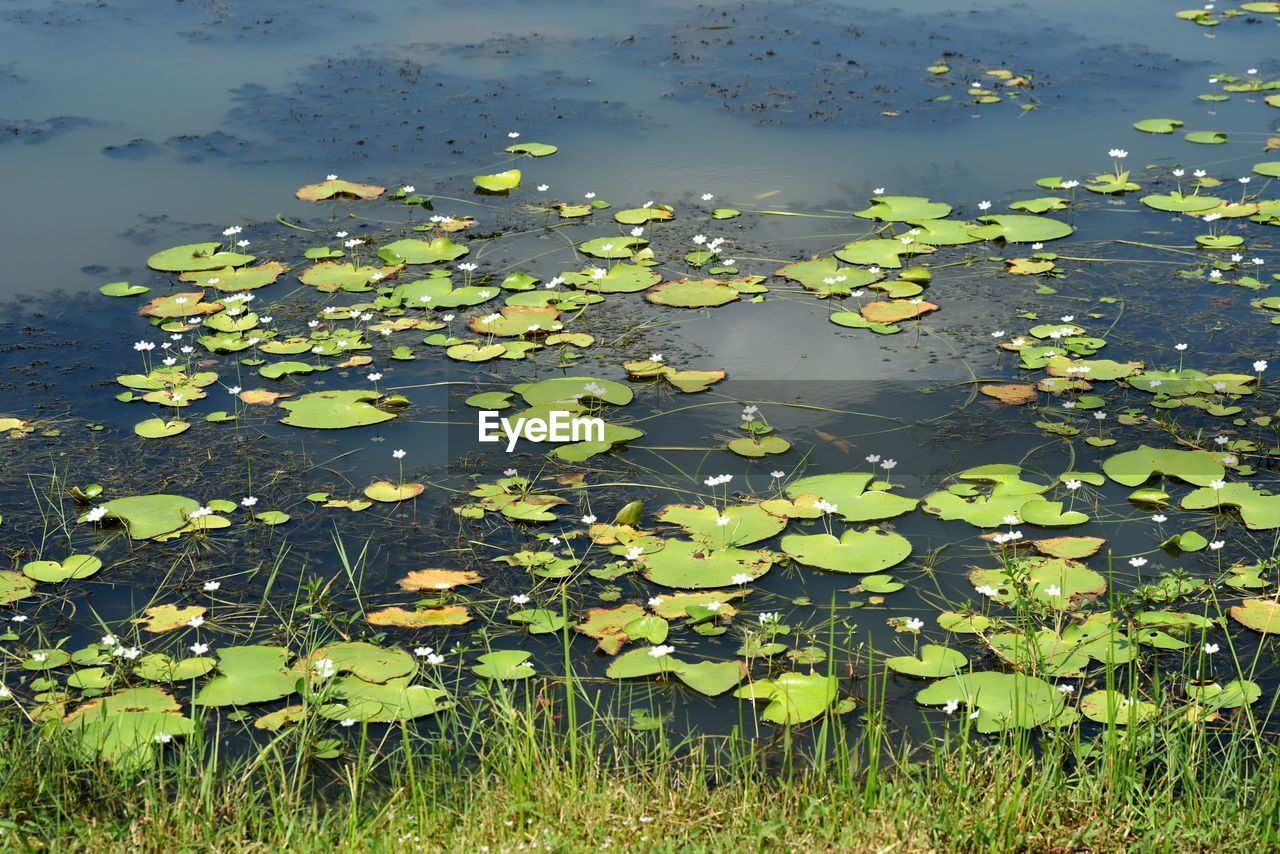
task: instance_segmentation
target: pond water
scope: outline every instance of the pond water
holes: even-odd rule
[[[903,732],[953,718],[948,699],[974,710],[980,729],[1096,720],[1109,665],[1133,670],[1132,707],[1266,720],[1277,684],[1267,636],[1280,631],[1275,572],[1277,405],[1263,360],[1274,357],[1275,165],[1276,16],[1266,9],[1189,21],[1163,3],[916,3],[895,11],[860,3],[495,3],[477,7],[372,2],[360,8],[282,3],[8,3],[0,13],[0,146],[8,191],[0,421],[10,432],[0,473],[0,540],[14,559],[0,586],[8,626],[2,666],[17,703],[50,720],[98,696],[165,688],[183,701],[279,726],[298,702],[292,674],[309,675],[306,701],[334,722],[422,718],[472,689],[563,675],[566,658],[612,716],[643,708],[681,732],[757,731],[835,711],[853,732],[874,685]],[[598,414],[620,431],[596,449],[521,442],[512,454],[476,440],[479,409]],[[173,247],[208,242],[234,253],[219,263]],[[475,180],[521,170],[509,191],[482,192]],[[1176,118],[1170,133],[1139,133],[1135,121]],[[98,288],[119,281],[150,291],[109,299]],[[507,151],[530,141],[557,146],[548,157]],[[96,556],[102,570],[56,563],[73,554]],[[408,651],[380,659],[362,641]],[[664,369],[725,374],[657,379]],[[264,673],[280,690],[243,691]],[[275,260],[288,268],[250,282]]]

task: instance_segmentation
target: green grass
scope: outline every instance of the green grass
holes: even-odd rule
[[[355,732],[340,759],[315,759],[320,732],[304,724],[235,759],[214,736],[173,748],[147,770],[130,775],[90,761],[7,712],[0,726],[0,842],[5,849],[182,850],[386,850],[416,848],[481,851],[550,846],[550,850],[725,850],[729,848],[862,851],[1275,850],[1280,843],[1280,754],[1251,736],[1218,739],[1201,727],[1169,721],[1104,732],[1096,742],[1081,742],[1074,734],[991,738],[950,733],[913,752],[893,745],[880,714],[863,714],[862,735],[848,743],[831,738],[847,719],[831,718],[816,739],[762,741],[704,737],[671,744],[658,732],[636,732],[598,716],[578,730],[570,750],[563,707],[550,691],[529,691],[521,706],[490,698],[444,722],[443,733],[408,728],[375,738],[376,729]],[[825,732],[826,759],[814,758]]]

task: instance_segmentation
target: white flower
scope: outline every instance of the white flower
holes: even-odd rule
[[[193,628],[197,628],[203,625],[205,619],[200,615],[196,615],[187,621],[186,625]]]
[[[582,517],[581,522],[585,525],[592,525],[597,521],[597,517],[589,514]]]
[[[877,195],[882,195],[886,192],[886,188],[883,187],[873,188],[873,194],[879,196]]]
[[[1066,488],[1069,490],[1076,490],[1080,488],[1082,484],[1080,480],[1067,480],[1065,483]]]
[[[661,353],[654,353],[649,357],[649,361],[657,363],[663,362],[663,357]]]
[[[161,744],[169,744],[172,740],[172,735],[162,732],[156,732],[153,737],[154,742]]]
[[[984,201],[979,202],[978,207],[979,209],[984,211],[990,209],[992,203],[989,201],[984,200]]]
[[[115,647],[119,642],[117,637],[111,634],[105,634],[100,641],[100,645]]]
[[[242,226],[233,226],[227,228],[222,231],[223,236],[233,236],[240,233],[242,230]]]
[[[630,230],[630,235],[634,237],[640,237],[644,231],[643,227],[637,226]]]
[[[536,189],[540,192],[547,192],[549,189],[549,185],[545,184],[539,184]]]
[[[376,382],[382,379],[383,375],[379,372],[373,372],[368,374],[366,378],[371,382]]]
[[[704,607],[708,610],[712,612],[718,612],[723,606],[722,602],[715,601],[711,601],[706,603]]]
[[[530,596],[523,594],[519,594],[511,596],[511,602],[516,605],[522,605],[527,604],[530,600]]]
[[[785,475],[784,471],[779,470],[775,470],[770,473],[773,479],[782,479]]]
[[[337,180],[338,176],[335,174],[329,174],[326,176],[326,180],[330,181]]]
[[[651,657],[658,658],[664,657],[674,652],[674,647],[670,645],[665,645],[661,644],[651,648],[648,653]]]
[[[1224,547],[1226,541],[1220,540],[1216,540],[1209,543],[1209,548],[1214,551],[1219,550]]]
[[[336,674],[337,670],[333,660],[326,658],[321,658],[312,663],[312,669],[317,677],[324,679],[330,678]]]
[[[1225,488],[1225,481],[1220,479],[1217,480],[1212,480],[1209,485],[1210,488],[1216,491]]]
[[[709,201],[714,198],[713,194],[709,193],[704,193],[701,197],[701,201]]]
[[[949,715],[953,714],[958,710],[960,703],[958,699],[949,699],[943,706],[944,711]]]
[[[1011,514],[1003,516],[1003,523],[1007,525],[1014,525],[1019,524],[1020,520],[1019,516],[1015,514]]]
[[[1141,557],[1134,557],[1129,560],[1130,565],[1136,568],[1140,568],[1148,563],[1148,559]]]
[[[213,512],[211,508],[206,506],[201,506],[192,511],[188,515],[188,519],[196,519],[211,515]]]
[[[633,546],[626,552],[626,559],[630,561],[636,561],[643,553],[643,548],[637,546]]]
[[[925,625],[923,619],[912,617],[905,620],[905,625],[908,630],[915,631],[921,630]]]
[[[1185,170],[1181,168],[1177,168],[1171,171],[1174,177],[1181,177],[1185,174]]]
[[[402,449],[395,449],[392,454],[395,459],[402,459],[406,456],[406,452]]]
[[[584,193],[584,198],[589,199],[593,199],[597,196],[595,192],[589,192],[585,194]]]
[[[423,658],[431,655],[434,651],[431,647],[419,646],[414,649],[415,656]]]
[[[881,463],[881,467],[887,471],[893,469],[897,464],[896,460],[892,459],[886,459]]]
[[[416,187],[412,185],[405,185],[401,188],[401,192],[405,194],[410,194],[416,192]]]
[[[208,644],[204,643],[196,643],[189,646],[190,651],[197,656],[201,656],[208,652],[209,648]]]
[[[1057,690],[1064,695],[1068,695],[1073,694],[1075,690],[1074,686],[1067,684],[1062,684],[1057,686]]]
[[[503,473],[505,477],[513,477],[517,475],[517,469],[513,468],[505,469]]]
[[[1118,148],[1109,149],[1109,156],[1116,159],[1123,159],[1127,157],[1128,153],[1126,150]]]
[[[659,596],[655,597],[650,597],[647,601],[648,606],[656,608],[661,605],[663,601],[662,597]]]
[[[770,625],[778,622],[780,618],[779,612],[763,612],[758,617],[759,624],[764,625]]]
[[[1218,652],[1220,648],[1218,644],[1212,643],[1206,643],[1203,647],[1204,652],[1208,655],[1214,654]]]
[[[86,516],[87,521],[91,523],[95,523],[103,519],[108,512],[106,506],[99,506],[91,509]]]
[[[866,461],[874,465],[874,464],[879,462],[882,457],[878,454],[870,454],[865,457]]]
[[[744,573],[738,573],[733,576],[731,580],[734,585],[745,585],[751,581],[751,576]]]
[[[258,498],[254,496],[247,496],[240,501],[241,505],[245,507],[252,507],[258,503]]]
[[[1256,372],[1264,372],[1268,366],[1268,362],[1265,360],[1258,360],[1253,363],[1253,367]]]
[[[990,333],[992,338],[998,338],[1002,337],[1006,334],[1004,330],[997,330]]]
[[[717,516],[716,520],[716,524],[718,527],[722,527],[726,526],[731,522],[728,516],[722,514]]]
[[[351,727],[356,723],[356,719],[352,718],[344,718],[339,721],[339,724],[344,727]]]
[[[975,587],[975,592],[981,595],[991,597],[998,595],[998,590],[988,585],[982,585]]]
[[[1152,516],[1151,520],[1156,523],[1159,524],[1167,521],[1167,517],[1163,514],[1157,513]]]
[[[519,132],[512,131],[507,134],[508,138],[514,139],[519,138],[520,134]]]
[[[1061,595],[1061,588],[1057,585],[1050,585],[1044,589],[1045,594],[1050,597],[1057,597]]]

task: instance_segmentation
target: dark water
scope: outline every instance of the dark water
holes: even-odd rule
[[[1272,125],[1255,95],[1202,103],[1213,73],[1274,72],[1275,22],[1234,20],[1212,31],[1175,19],[1167,2],[987,3],[963,9],[932,0],[892,11],[860,4],[677,3],[421,4],[23,3],[0,4],[0,147],[6,191],[0,413],[43,419],[60,434],[28,437],[4,463],[5,549],[32,557],[47,532],[42,494],[52,475],[120,489],[231,498],[251,492],[295,517],[281,529],[233,527],[195,551],[112,538],[99,545],[111,568],[67,598],[22,604],[48,638],[84,643],[128,619],[170,583],[187,593],[206,577],[227,577],[213,645],[268,637],[278,620],[261,616],[261,599],[290,603],[306,578],[342,579],[333,539],[366,556],[361,598],[338,582],[333,597],[341,612],[405,602],[392,583],[409,569],[481,567],[488,577],[476,606],[495,648],[530,647],[551,672],[560,641],[531,638],[504,622],[505,597],[529,590],[529,579],[490,560],[571,524],[522,529],[455,518],[458,493],[512,465],[523,474],[556,473],[540,452],[482,457],[466,394],[556,374],[554,358],[462,368],[422,351],[415,362],[378,362],[385,388],[406,391],[415,405],[403,418],[369,430],[305,436],[253,411],[240,428],[158,446],[132,436],[140,406],[116,402],[115,375],[138,367],[129,343],[148,333],[132,302],[99,298],[100,284],[123,279],[162,289],[168,280],[144,267],[148,254],[241,224],[259,255],[310,245],[274,218],[319,231],[370,233],[406,221],[403,209],[300,203],[292,191],[329,173],[437,194],[437,208],[479,220],[463,240],[528,222],[517,200],[474,196],[470,176],[509,168],[507,132],[559,145],[557,156],[518,164],[563,200],[595,191],[621,209],[657,199],[688,211],[713,192],[716,206],[809,213],[807,218],[765,215],[718,223],[745,272],[764,273],[865,235],[869,223],[850,217],[877,188],[949,201],[961,217],[1045,194],[1033,181],[1048,174],[1083,178],[1109,168],[1108,148],[1126,146],[1145,191],[1168,192],[1175,164],[1229,178],[1247,173]],[[1244,290],[1191,285],[1176,275],[1198,261],[1111,240],[1188,245],[1196,225],[1145,210],[1135,199],[1076,193],[1075,236],[1050,247],[1063,255],[1052,295],[984,266],[938,267],[929,294],[944,310],[894,337],[831,326],[826,302],[791,294],[704,312],[663,312],[631,295],[600,322],[616,343],[574,367],[620,379],[620,361],[661,351],[674,364],[725,369],[730,378],[702,396],[639,395],[626,414],[648,434],[621,453],[589,462],[595,487],[566,521],[599,507],[602,520],[636,496],[650,508],[706,494],[703,478],[724,472],[766,494],[771,472],[862,470],[869,452],[901,461],[893,476],[907,496],[922,497],[965,466],[1014,461],[1045,482],[1070,469],[1095,470],[1110,453],[1046,434],[1030,414],[975,395],[972,379],[1015,376],[1016,358],[993,347],[990,333],[1073,312],[1107,334],[1105,357],[1177,366],[1176,341],[1194,341],[1187,366],[1249,373],[1248,363],[1274,353],[1273,333]],[[910,650],[922,641],[888,627],[889,617],[932,618],[940,606],[973,598],[966,570],[993,560],[977,528],[915,512],[892,523],[914,546],[913,560],[889,571],[909,586],[878,606],[846,591],[858,578],[779,567],[758,584],[742,619],[770,610],[825,636],[826,603],[836,602],[838,667],[865,671],[865,650]],[[1127,558],[1148,553],[1155,569],[1215,576],[1219,555],[1160,553],[1148,517],[1113,483],[1088,496],[1095,520],[1069,533],[1105,537],[1115,557],[1113,589],[1137,583]],[[316,490],[351,496],[373,477],[395,475],[390,450],[407,448],[406,473],[432,486],[413,506],[320,512],[302,496]],[[545,278],[572,267],[559,235],[537,231],[472,251],[483,272],[530,271]],[[757,403],[794,450],[751,465],[721,450],[743,403]],[[711,732],[737,723],[743,704],[655,686],[655,705]],[[972,105],[962,82],[996,66],[1032,77],[1035,87],[996,104]],[[1199,146],[1131,131],[1133,120],[1166,115],[1232,135],[1227,146]],[[283,281],[257,294],[296,326],[321,304],[313,292]],[[465,665],[484,643],[471,633],[472,628],[436,633],[391,632],[396,644],[466,645]],[[1234,525],[1221,564],[1269,557],[1275,543]],[[713,661],[734,657],[740,634],[705,640],[683,633],[675,643]],[[916,680],[890,678],[895,720],[914,726]],[[293,391],[360,385],[363,369],[283,383]],[[929,264],[986,260],[990,246],[943,248]],[[707,223],[677,220],[663,234],[671,255]],[[1213,517],[1172,512],[1168,530],[1216,531]],[[645,601],[652,586],[627,576],[615,582],[622,601]],[[599,678],[607,663],[578,638],[582,671]],[[571,594],[592,607],[606,585],[589,580]],[[577,228],[573,240],[617,232],[611,222]],[[922,70],[945,56],[953,72],[937,79]],[[1241,660],[1250,659],[1256,636],[1240,632]],[[197,413],[230,406],[217,390]],[[1265,235],[1248,252],[1274,259]],[[69,541],[83,549],[95,536],[78,530]],[[1250,411],[1276,408],[1265,390]]]

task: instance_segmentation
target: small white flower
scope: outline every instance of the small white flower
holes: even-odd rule
[[[1220,648],[1218,644],[1212,643],[1206,643],[1203,647],[1204,652],[1208,655],[1214,654],[1218,652]]]
[[[108,512],[106,506],[99,506],[91,509],[86,515],[87,522],[96,523],[106,516],[107,512]]]
[[[240,501],[241,505],[247,508],[252,507],[258,503],[258,498],[254,496],[247,496]]]
[[[1057,597],[1061,595],[1061,588],[1057,585],[1050,585],[1044,589],[1045,594],[1050,597]]]
[[[751,581],[751,576],[744,573],[738,573],[733,576],[731,580],[734,585],[745,585]]]
[[[918,618],[912,617],[905,620],[905,625],[908,630],[915,631],[921,630],[925,625],[923,620]]]
[[[339,721],[339,724],[344,727],[351,727],[356,723],[356,719],[352,718],[344,718]]]
[[[1151,519],[1154,522],[1158,524],[1164,523],[1168,518],[1163,514],[1157,513],[1152,516]]]
[[[978,208],[984,211],[988,210],[993,204],[989,201],[984,200],[978,203]]]
[[[112,634],[105,634],[100,641],[100,645],[113,647],[118,645],[119,642],[117,637]]]
[[[1134,557],[1129,560],[1130,565],[1136,568],[1140,568],[1148,563],[1148,559],[1141,557]]]
[[[516,605],[522,605],[527,604],[530,600],[530,596],[523,594],[519,594],[511,596],[511,602]]]
[[[333,661],[327,658],[321,658],[312,663],[312,669],[317,677],[324,679],[330,678],[336,674],[337,669]]]
[[[406,452],[402,449],[395,449],[392,454],[395,459],[402,459],[406,456]]]
[[[726,526],[731,522],[728,516],[722,514],[716,517],[716,524],[718,527],[722,527]]]
[[[944,711],[949,715],[954,714],[958,709],[961,702],[957,699],[949,699],[943,706]]]
[[[198,628],[204,624],[204,618],[200,615],[196,615],[187,621],[186,625],[193,628]]]
[[[538,192],[547,192],[549,189],[549,185],[545,184],[539,184],[536,188]]]
[[[781,479],[785,477],[785,473],[780,470],[775,470],[770,473],[772,479]]]
[[[658,596],[654,597],[650,597],[647,601],[647,606],[656,608],[661,605],[663,601],[662,597]]]
[[[593,515],[586,515],[581,518],[581,522],[585,525],[592,525],[597,521],[597,517]]]
[[[326,180],[330,181],[337,180],[338,176],[335,174],[329,174],[326,176]]]
[[[1226,541],[1220,540],[1216,540],[1209,543],[1209,549],[1215,551],[1219,550],[1224,547]]]
[[[1123,159],[1127,157],[1128,153],[1126,150],[1118,148],[1109,149],[1109,156],[1116,159]]]
[[[163,732],[159,732],[153,735],[154,742],[161,744],[169,744],[172,740],[172,735]]]
[[[1264,372],[1268,367],[1268,362],[1265,360],[1258,360],[1253,363],[1253,367],[1256,372]]]
[[[998,595],[998,590],[988,585],[982,585],[975,587],[975,592],[984,596],[993,597]]]
[[[644,552],[643,548],[637,546],[633,546],[626,552],[626,559],[630,561],[636,561]]]
[[[194,643],[189,648],[192,653],[198,656],[202,656],[208,652],[209,648],[208,644],[204,643]]]
[[[1057,686],[1057,690],[1064,695],[1069,695],[1073,694],[1075,690],[1074,686],[1067,684],[1062,684]]]
[[[431,655],[434,651],[431,647],[419,646],[414,649],[415,656],[423,658]]]
[[[371,382],[377,382],[382,379],[383,375],[379,372],[375,372],[368,374],[366,378]]]
[[[701,201],[709,201],[714,198],[713,194],[709,193],[704,193],[701,197]]]
[[[1073,491],[1079,489],[1082,484],[1080,480],[1067,480],[1065,483],[1066,488]]]
[[[1225,481],[1220,479],[1210,481],[1209,487],[1215,491],[1223,489],[1225,486]]]
[[[674,652],[674,646],[660,644],[651,648],[648,653],[651,657],[658,658],[662,658]]]

